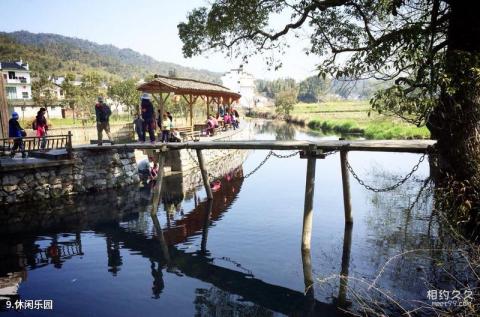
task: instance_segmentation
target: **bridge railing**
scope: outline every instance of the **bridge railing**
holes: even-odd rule
[[[68,154],[71,155],[72,145],[72,134],[69,130],[68,134],[62,135],[49,135],[42,137],[33,137],[11,138],[6,138],[0,139],[0,155],[4,155],[7,153],[11,153],[13,147],[16,139],[21,139],[23,143],[24,148],[26,152],[41,151],[46,151],[60,149],[66,149]]]

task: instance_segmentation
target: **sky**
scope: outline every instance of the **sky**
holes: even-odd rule
[[[181,51],[182,43],[178,36],[177,24],[186,20],[187,13],[197,7],[208,4],[206,0],[64,0],[0,0],[0,10],[3,14],[0,20],[0,31],[10,32],[24,30],[36,33],[54,33],[88,40],[101,44],[112,44],[120,48],[129,48],[152,57],[160,61],[171,62],[186,66],[220,72],[225,72],[232,68],[236,68],[242,63],[238,60],[231,59],[223,54],[208,52],[201,56],[188,59],[184,58]],[[290,46],[279,59],[283,65],[278,71],[269,71],[263,58],[258,56],[251,60],[243,67],[257,78],[269,79],[290,77],[299,80],[315,74],[315,65],[319,63],[319,58],[315,56],[306,56],[303,51],[308,45],[308,39],[301,35],[298,40],[292,36],[288,40]],[[283,18],[287,20],[287,12]],[[5,14],[10,12],[15,14]]]

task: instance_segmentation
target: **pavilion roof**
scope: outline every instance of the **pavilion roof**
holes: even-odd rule
[[[192,95],[197,96],[220,97],[234,100],[238,100],[241,96],[240,94],[236,93],[221,85],[213,83],[183,78],[175,78],[157,75],[152,81],[140,85],[137,89],[138,90],[149,93],[174,93],[177,95]]]

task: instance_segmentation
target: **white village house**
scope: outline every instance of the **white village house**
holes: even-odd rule
[[[242,65],[237,69],[232,69],[228,72],[223,75],[221,79],[224,86],[237,93],[241,94],[241,97],[239,101],[239,105],[245,108],[254,107],[256,98],[255,93],[255,79],[253,75],[244,71]]]
[[[7,99],[9,115],[13,112],[17,112],[21,118],[31,118],[35,117],[40,107],[35,105],[32,98],[31,78],[31,74],[28,63],[24,63],[20,60],[18,61],[0,61],[0,70],[5,86],[5,94]],[[61,106],[50,106],[52,107],[47,107],[48,117],[53,118],[62,118]]]

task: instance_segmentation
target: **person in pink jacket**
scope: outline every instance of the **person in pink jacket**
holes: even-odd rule
[[[37,115],[34,122],[35,124],[36,136],[40,138],[42,138],[40,147],[42,148],[40,149],[44,149],[46,144],[46,138],[48,127],[47,121],[45,117],[46,109],[42,107],[37,113]]]

